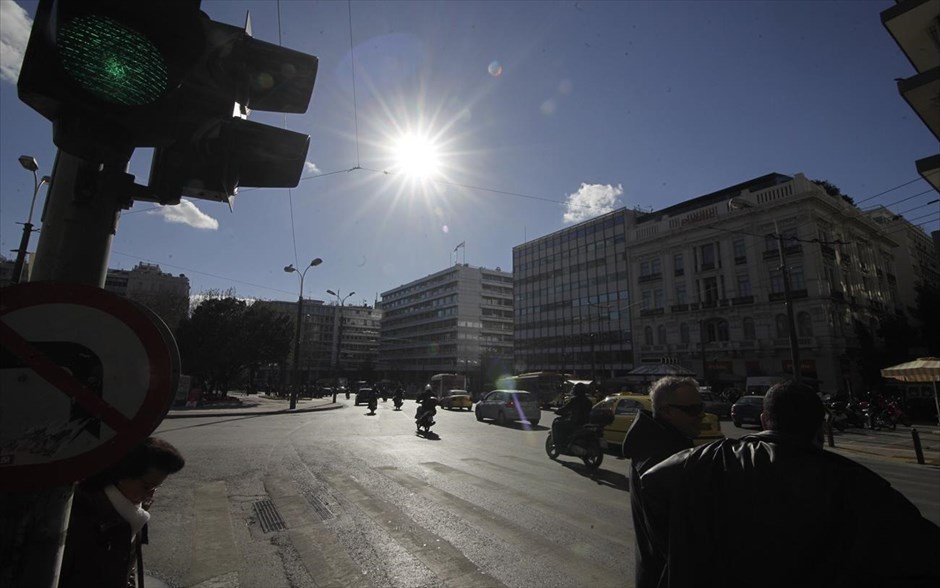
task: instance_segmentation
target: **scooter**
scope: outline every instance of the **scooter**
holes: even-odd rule
[[[375,396],[371,396],[368,402],[369,416],[374,416],[377,408],[377,400]]]
[[[593,470],[599,468],[602,462],[607,445],[606,441],[603,437],[604,426],[597,424],[586,424],[572,434],[568,443],[563,445],[555,443],[555,439],[559,438],[557,426],[563,421],[563,417],[556,417],[552,423],[552,429],[549,433],[545,443],[545,450],[550,459],[555,460],[560,455],[574,456],[581,458],[587,468]]]
[[[427,406],[423,405],[418,409],[418,413],[415,420],[418,434],[422,434],[426,435],[430,434],[430,429],[436,422],[432,419],[436,414],[436,408],[438,404],[438,401],[435,397],[427,401]]]

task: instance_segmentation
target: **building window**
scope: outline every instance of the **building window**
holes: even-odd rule
[[[715,247],[713,243],[708,243],[701,246],[700,252],[701,254],[701,264],[700,269],[705,270],[714,269],[716,260],[715,257]]]
[[[712,319],[704,323],[705,333],[704,333],[706,342],[727,341],[729,340],[729,333],[728,322],[723,319]]]
[[[806,288],[803,270],[802,266],[794,266],[789,269],[791,290],[803,290]]]
[[[653,330],[649,325],[644,328],[644,341],[646,345],[653,345]]]
[[[756,340],[756,335],[754,321],[751,317],[744,317],[743,322],[743,335],[745,340]]]
[[[737,239],[733,241],[733,250],[736,264],[744,264],[747,262],[746,245],[745,241],[742,239]]]
[[[770,271],[770,285],[771,293],[778,294],[784,292],[783,276],[780,270],[775,269]]]
[[[652,293],[648,290],[644,290],[641,295],[641,302],[642,300],[641,306],[643,310],[648,310],[651,308],[652,298]]]
[[[751,287],[749,279],[749,275],[745,273],[746,274],[739,274],[737,277],[737,296],[742,297],[751,296],[752,294]]]
[[[812,320],[810,314],[804,311],[797,314],[797,320],[798,332],[800,337],[812,337],[813,335]]]
[[[665,304],[664,291],[660,288],[654,289],[654,308],[663,308]]]
[[[718,299],[718,285],[717,278],[713,277],[702,279],[702,291],[703,297],[702,302],[707,303],[715,303]]]
[[[667,341],[667,334],[665,325],[659,325],[657,329],[657,343],[660,345],[665,345]]]
[[[786,315],[782,314],[777,314],[775,318],[776,330],[776,338],[788,338],[789,336],[788,320]]]
[[[676,304],[681,305],[686,304],[687,302],[686,285],[683,283],[679,284],[676,284],[675,290],[676,300]]]
[[[776,252],[778,251],[778,245],[777,236],[774,234],[769,234],[765,236],[765,253]]]
[[[684,259],[682,253],[674,254],[673,260],[674,266],[674,273],[677,277],[684,274]]]
[[[680,340],[682,344],[689,345],[690,341],[689,327],[687,323],[684,322],[680,324]]]

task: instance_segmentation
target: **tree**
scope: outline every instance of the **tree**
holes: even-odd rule
[[[810,180],[815,184],[823,188],[827,195],[834,197],[839,197],[849,204],[855,206],[854,199],[849,196],[842,193],[839,187],[826,180]]]
[[[921,345],[927,348],[928,356],[940,356],[940,288],[925,282],[917,285],[916,290],[916,309],[915,314],[921,334]]]
[[[199,304],[190,317],[182,321],[177,332],[177,341],[180,351],[183,371],[202,383],[205,391],[209,396],[224,395],[235,380],[247,368],[250,372],[262,363],[279,363],[285,361],[290,348],[292,321],[261,305],[252,305],[232,297],[206,299]]]

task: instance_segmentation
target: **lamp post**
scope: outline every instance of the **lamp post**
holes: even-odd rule
[[[327,293],[336,297],[338,302],[338,306],[337,311],[334,315],[333,344],[331,355],[331,370],[335,372],[337,368],[339,357],[339,346],[341,341],[340,337],[341,333],[340,329],[342,310],[346,299],[355,294],[354,290],[345,296],[340,297],[339,290],[335,291],[327,289]]]
[[[23,226],[23,232],[20,244],[14,265],[11,283],[16,285],[20,281],[29,242],[33,226],[31,222],[35,203],[39,190],[41,186],[50,182],[51,180],[50,176],[44,176],[40,179],[37,173],[39,168],[38,163],[34,157],[26,155],[22,155],[18,158],[21,166],[33,173],[34,181],[34,188],[29,212],[26,223]]]
[[[785,304],[787,309],[788,328],[792,375],[794,382],[801,383],[799,348],[789,277],[789,269],[785,261],[784,246],[784,238],[777,227],[775,222],[775,232],[773,236],[777,241],[780,265],[779,266],[783,283]],[[748,208],[752,208],[753,204],[745,200],[732,197],[728,202],[728,208],[732,210]]]
[[[310,263],[303,271],[298,270],[291,264],[284,267],[284,271],[290,273],[300,273],[300,292],[298,300],[295,333],[293,365],[293,386],[290,395],[290,409],[296,409],[298,390],[300,383],[300,338],[301,330],[303,299],[303,285],[306,272],[312,267],[316,267],[322,263],[322,258],[315,258]]]

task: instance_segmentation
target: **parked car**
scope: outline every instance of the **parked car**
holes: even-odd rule
[[[764,396],[756,395],[747,395],[740,398],[731,406],[731,418],[735,426],[740,427],[742,423],[755,424],[760,428],[762,428],[760,417],[763,407]]]
[[[607,442],[609,447],[620,447],[622,452],[622,446],[627,432],[632,425],[639,410],[652,415],[652,405],[650,397],[644,394],[621,393],[608,396],[603,400],[594,405],[591,414],[591,422],[609,422],[604,429],[604,438]],[[701,430],[699,436],[693,441],[695,445],[700,445],[723,439],[724,435],[721,431],[719,418],[714,414],[707,412],[703,414]]]
[[[446,390],[440,400],[440,405],[442,408],[453,409],[465,409],[470,412],[472,405],[472,401],[468,391],[459,389]]]
[[[732,403],[726,401],[722,399],[714,392],[701,391],[700,395],[705,407],[705,411],[716,415],[720,418],[730,418]]]
[[[369,399],[376,395],[375,389],[371,388],[361,388],[356,392],[355,401],[355,406],[362,404],[368,404]]]
[[[476,404],[475,411],[477,420],[494,419],[497,424],[503,425],[517,421],[527,422],[531,426],[537,425],[541,417],[541,408],[535,396],[525,391],[509,390],[491,390]]]

